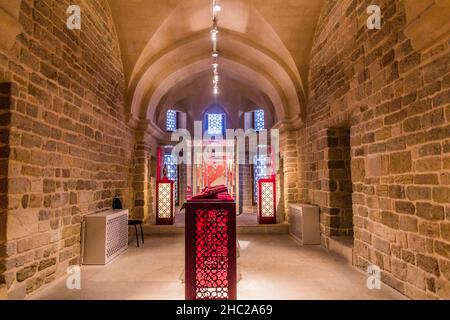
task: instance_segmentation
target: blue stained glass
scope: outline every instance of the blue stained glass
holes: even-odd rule
[[[265,129],[264,110],[258,110],[254,112],[254,129],[257,131],[261,131]]]
[[[261,155],[256,155],[254,159],[254,203],[257,203],[258,199],[258,183],[260,179],[265,179],[270,177],[271,171],[271,159],[265,154],[259,154]]]
[[[167,111],[167,115],[166,130],[169,132],[173,132],[177,130],[177,112],[173,110],[169,110]]]
[[[208,133],[211,134],[222,134],[224,130],[223,115],[224,114],[208,114],[207,117],[207,123]]]
[[[167,169],[167,178],[175,182],[174,185],[174,199],[178,199],[178,162],[176,157],[171,154],[165,154],[164,157],[164,164],[166,165]]]

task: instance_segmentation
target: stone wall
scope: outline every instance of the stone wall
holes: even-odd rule
[[[146,221],[149,219],[151,212],[151,204],[153,197],[152,191],[156,189],[151,189],[151,146],[145,142],[145,134],[141,133],[140,135],[138,132],[136,139],[133,162],[134,161],[133,191],[134,195],[133,219],[140,219]]]
[[[281,133],[280,132],[279,143],[280,163],[279,170],[276,176],[277,214],[277,221],[280,222],[288,220],[289,203],[295,203],[300,200],[299,183],[299,173],[300,169],[299,164],[298,139],[296,131],[286,131]]]
[[[416,51],[405,33],[406,15],[402,1],[383,0],[371,1],[329,0],[324,6],[316,33],[311,58],[309,105],[306,126],[298,132],[300,163],[300,200],[320,205],[323,238],[333,236],[334,220],[340,213],[332,210],[333,193],[328,182],[331,173],[323,169],[333,167],[334,155],[330,153],[328,130],[335,128],[350,128],[351,162],[351,173],[353,184],[353,211],[355,264],[362,269],[373,263],[382,269],[382,281],[412,298],[450,298],[450,124],[450,55],[448,34],[433,46]],[[380,5],[383,17],[381,30],[368,30],[366,9],[369,4]]]
[[[4,271],[0,283],[6,283],[10,297],[21,298],[61,275],[65,274],[67,266],[80,263],[80,233],[82,216],[111,207],[113,197],[120,196],[126,208],[132,206],[131,178],[132,170],[133,136],[124,119],[124,79],[120,53],[113,23],[106,0],[72,1],[34,0],[23,0],[18,20],[23,28],[12,49],[0,52],[0,74],[12,84],[9,135],[10,154],[9,158],[8,183],[7,243],[0,247],[0,271]],[[71,4],[80,4],[82,11],[82,30],[69,31],[66,27],[66,9]],[[2,196],[1,207],[5,209],[5,200]],[[2,95],[2,112],[5,104]]]
[[[10,107],[11,101],[11,83],[0,83],[0,260],[5,256],[4,247],[6,240],[6,221],[8,205],[7,190],[8,192],[8,160],[10,151],[9,144]],[[0,274],[3,272],[1,264],[0,265]]]
[[[321,206],[321,231],[324,245],[326,245],[327,237],[334,236],[353,236],[352,201],[352,189],[350,155],[350,133],[348,129],[342,128],[327,128],[313,134],[304,146],[302,151],[303,155],[303,185],[305,194],[310,201]]]

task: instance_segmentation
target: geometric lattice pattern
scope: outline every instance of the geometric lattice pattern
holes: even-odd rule
[[[167,116],[166,121],[166,130],[169,132],[173,132],[177,130],[177,112],[173,110],[168,110],[166,116]]]
[[[229,294],[228,289],[228,228],[229,210],[199,209],[196,213],[196,268],[195,266],[196,273],[195,286],[197,299],[202,300],[228,299]]]
[[[171,194],[172,184],[170,183],[163,183],[163,182],[158,184],[158,197],[157,201],[158,205],[158,218],[163,219],[170,219],[172,216],[172,211]]]
[[[128,215],[121,215],[107,221],[106,232],[107,237],[106,242],[106,257],[109,258],[113,256],[124,248],[128,246]]]
[[[165,154],[164,157],[164,164],[166,165],[167,169],[167,178],[170,180],[174,181],[174,198],[178,200],[178,162],[177,157],[173,155],[171,153],[169,154]]]
[[[254,129],[257,131],[261,131],[265,129],[264,110],[258,110],[254,112]]]
[[[272,182],[262,182],[261,185],[261,216],[264,217],[274,217],[274,200],[275,202],[274,195],[274,183]]]
[[[260,178],[261,179],[266,179],[270,177],[271,175],[271,159],[265,154],[259,154],[254,157],[254,186],[253,184],[254,190],[254,203],[257,203],[259,183]]]
[[[222,134],[224,131],[224,125],[223,121],[224,115],[222,114],[207,114],[207,123],[208,133],[211,134]]]

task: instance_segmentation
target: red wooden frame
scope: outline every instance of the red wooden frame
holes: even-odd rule
[[[168,178],[157,181],[156,188],[156,224],[159,225],[173,225],[174,223],[174,181],[170,180]],[[160,217],[159,206],[159,186],[162,184],[170,184],[171,188],[170,195],[170,218],[162,218]]]
[[[276,224],[276,183],[275,178],[271,178],[269,179],[260,179],[258,182],[258,191],[259,195],[258,200],[258,220],[259,224]],[[263,216],[262,197],[262,184],[265,183],[272,183],[273,185],[273,216],[269,217],[265,216]]]
[[[225,200],[215,199],[189,200],[186,204],[185,264],[185,294],[186,300],[237,300],[237,294],[236,214],[236,205],[234,200]]]

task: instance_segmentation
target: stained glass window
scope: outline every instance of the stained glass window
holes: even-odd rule
[[[164,155],[164,164],[166,165],[167,169],[167,178],[170,180],[174,181],[174,199],[178,199],[178,163],[177,158],[170,153]]]
[[[169,110],[167,111],[167,115],[166,130],[169,132],[173,132],[177,130],[177,112],[173,110]]]
[[[258,110],[254,112],[254,129],[257,131],[261,131],[265,129],[264,110]]]
[[[224,115],[222,114],[207,114],[207,129],[209,134],[222,134],[224,131]]]
[[[261,154],[255,155],[254,162],[254,203],[257,203],[258,199],[258,183],[260,179],[262,179],[269,178],[271,174],[271,161],[270,157],[267,156],[269,155],[262,153],[264,154]]]

